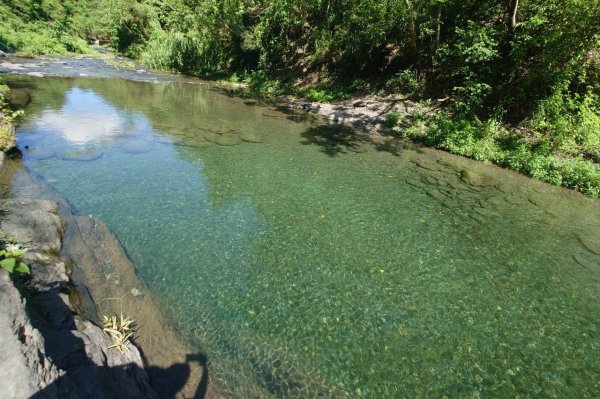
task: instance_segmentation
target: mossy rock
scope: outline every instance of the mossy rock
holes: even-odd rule
[[[18,51],[14,53],[14,56],[17,58],[32,59],[36,59],[37,57],[38,56],[34,53],[29,51]]]
[[[480,187],[493,186],[497,184],[497,182],[491,178],[483,175],[478,174],[469,170],[461,170],[461,180],[466,183],[472,186],[476,187]]]
[[[253,133],[245,133],[241,135],[240,134],[240,139],[245,142],[252,143],[260,143],[264,141],[264,139],[262,135]]]
[[[7,151],[15,147],[16,144],[15,139],[15,130],[13,125],[3,117],[0,112],[0,151]]]
[[[27,105],[31,102],[31,98],[29,94],[25,89],[16,88],[12,89],[8,97],[8,100],[11,105],[15,107],[23,107]]]
[[[231,134],[226,135],[218,136],[215,142],[219,145],[224,146],[231,146],[238,145],[240,144],[242,140],[241,140],[240,136]]]

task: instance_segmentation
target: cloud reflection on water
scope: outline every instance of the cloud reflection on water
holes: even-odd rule
[[[117,136],[122,135],[128,121],[121,112],[104,100],[101,96],[90,90],[85,90],[75,87],[66,93],[64,105],[59,112],[47,108],[39,116],[32,121],[35,126],[47,133],[58,134],[70,143],[81,146],[113,140]]]

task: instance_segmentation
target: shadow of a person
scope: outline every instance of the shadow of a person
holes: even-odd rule
[[[208,380],[208,374],[206,365],[207,361],[206,356],[202,354],[187,354],[184,363],[177,363],[165,369],[153,366],[146,368],[146,371],[149,377],[151,385],[162,399],[169,399],[176,398],[177,395],[185,385],[190,377],[191,371],[190,362],[198,362],[203,371],[202,375],[195,393],[192,399],[203,399],[206,393]]]

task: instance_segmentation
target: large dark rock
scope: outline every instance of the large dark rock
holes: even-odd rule
[[[97,399],[120,398],[158,398],[156,392],[151,388],[140,353],[132,343],[124,353],[110,346],[114,343],[100,327],[78,316],[79,297],[68,276],[69,268],[66,261],[59,256],[64,225],[58,215],[58,203],[44,200],[17,199],[0,201],[0,207],[3,211],[0,220],[2,237],[13,236],[27,251],[24,260],[30,265],[31,279],[22,287],[28,298],[26,304],[4,271],[0,269],[0,362],[3,366],[3,397],[39,399],[44,398],[88,398]]]
[[[37,392],[46,389],[50,398],[58,394],[57,389],[48,388],[52,383],[60,378],[63,373],[58,370],[46,356],[44,350],[45,342],[38,330],[33,328],[25,311],[25,302],[22,298],[4,269],[0,269],[0,363],[2,367],[2,398],[14,399],[28,398]]]
[[[0,209],[5,213],[0,221],[0,227],[6,237],[10,237],[16,241],[24,244],[36,252],[51,252],[58,253],[61,248],[61,235],[63,230],[63,226],[57,214],[58,210],[58,205],[54,202],[42,200],[22,199],[8,200],[0,202]]]
[[[60,231],[63,237],[61,253],[30,250],[27,255],[34,276],[29,285],[35,294],[28,302],[28,310],[34,326],[41,332],[46,341],[46,352],[58,369],[67,373],[52,385],[67,393],[59,397],[69,398],[86,397],[97,398],[152,397],[179,398],[203,397],[208,398],[221,397],[217,387],[209,383],[204,356],[193,352],[179,336],[167,314],[136,274],[134,268],[117,239],[103,222],[93,218],[74,216],[67,203],[45,183],[22,169],[15,169],[11,178],[13,195],[27,199],[11,200],[5,216],[29,213],[18,209],[19,205],[48,210],[53,215],[57,204],[60,227],[67,226],[63,231],[54,224],[54,229]],[[125,316],[135,319],[139,327],[131,350],[134,355],[138,347],[143,348],[145,370],[141,370],[136,358],[121,358],[115,349],[106,350],[106,343],[96,342],[95,335],[104,335],[100,330],[90,331],[100,325],[102,316],[119,315],[122,311]],[[114,395],[113,388],[123,386],[126,377],[130,386]],[[52,201],[42,201],[34,206],[29,198],[46,198]],[[49,390],[45,389],[36,398],[44,397]],[[39,221],[55,219],[42,216]],[[31,248],[43,246],[32,242]],[[46,317],[56,310],[59,314]],[[65,311],[70,317],[60,317]],[[52,229],[42,226],[42,231]],[[72,392],[84,392],[80,396]],[[150,386],[145,376],[149,376]],[[25,232],[29,229],[20,227]],[[95,344],[88,344],[88,339]]]

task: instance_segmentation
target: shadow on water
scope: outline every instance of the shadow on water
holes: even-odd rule
[[[333,157],[350,152],[362,152],[363,145],[372,145],[376,151],[385,152],[398,156],[404,147],[405,143],[392,137],[383,137],[381,141],[374,141],[369,135],[358,132],[353,128],[345,125],[321,125],[312,127],[300,134],[305,140],[301,142],[304,146],[314,144],[322,147],[321,151],[329,156]]]
[[[195,362],[199,363],[203,369],[203,374],[195,393],[191,398],[196,399],[202,399],[206,396],[208,379],[207,364],[207,357],[203,354],[187,354],[184,363],[177,363],[165,369],[158,367],[152,366],[145,369],[150,379],[150,384],[158,394],[160,398],[166,399],[171,398],[175,398],[177,394],[185,385],[191,373],[190,363]]]
[[[59,283],[39,284],[21,292],[26,298],[26,310],[32,325],[43,336],[45,353],[59,369],[65,373],[43,389],[33,395],[28,399],[36,399],[62,397],[72,397],[101,399],[116,398],[123,399],[132,398],[157,398],[167,399],[176,398],[188,381],[191,374],[190,363],[197,362],[203,369],[203,375],[191,398],[202,399],[206,396],[208,377],[205,354],[186,354],[185,362],[174,364],[167,368],[152,366],[142,369],[137,363],[130,363],[117,366],[108,366],[108,360],[105,353],[101,351],[87,353],[84,342],[85,335],[79,332],[76,325],[77,321],[73,311],[68,307],[63,299],[66,294],[70,297],[77,296],[75,288]],[[147,373],[149,381],[145,378],[144,372]]]

